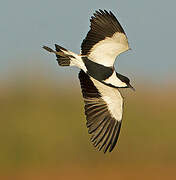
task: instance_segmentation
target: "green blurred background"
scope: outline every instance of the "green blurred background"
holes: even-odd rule
[[[137,87],[135,93],[129,90],[122,92],[125,97],[125,103],[123,123],[118,144],[112,153],[106,154],[96,151],[90,142],[85,123],[85,119],[83,105],[83,101],[76,76],[73,81],[77,81],[77,88],[73,88],[69,80],[64,81],[67,85],[62,84],[62,78],[58,76],[58,82],[55,84],[50,82],[44,75],[33,79],[27,78],[22,80],[16,79],[15,85],[11,87],[3,86],[0,91],[0,112],[1,116],[0,137],[1,146],[0,153],[0,166],[2,175],[11,178],[15,176],[20,179],[48,179],[52,176],[52,179],[62,178],[75,179],[88,179],[92,177],[103,178],[111,178],[121,177],[124,179],[147,179],[175,177],[176,159],[175,153],[176,151],[176,145],[175,141],[176,135],[175,128],[176,124],[175,117],[176,98],[175,93],[176,88],[157,90],[156,87],[154,91],[145,87]]]
[[[166,3],[159,1],[129,1],[125,0],[113,1],[66,1],[22,1],[18,0],[13,2],[8,0],[2,3],[0,9],[1,28],[0,83],[0,179],[34,180],[57,179],[128,179],[175,179],[176,161],[176,117],[175,113],[176,103],[176,95],[175,70],[176,64],[174,47],[176,25],[173,23],[175,19],[175,2],[170,0]],[[100,8],[110,10],[117,16],[127,33],[132,51],[120,55],[117,67],[119,72],[129,77],[136,91],[126,90],[122,91],[125,103],[123,121],[118,144],[112,153],[104,154],[95,150],[89,140],[84,113],[84,106],[78,79],[78,69],[72,68],[62,68],[58,66],[54,56],[50,55],[41,48],[44,44],[52,46],[55,42],[78,53],[80,44],[88,31],[89,19],[93,12]]]

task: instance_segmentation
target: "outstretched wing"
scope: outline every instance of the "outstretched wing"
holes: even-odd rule
[[[82,89],[82,93],[84,98],[85,106],[85,113],[87,121],[86,126],[87,124],[89,134],[91,134],[91,140],[94,146],[98,148],[98,150],[99,150],[103,149],[104,153],[109,149],[109,152],[111,152],[115,146],[117,142],[121,126],[122,115],[123,105],[123,101],[122,97],[117,89],[107,86],[89,76],[82,69],[79,74],[80,84]]]
[[[93,14],[95,15],[91,17],[90,22],[91,22],[90,29],[86,37],[83,41],[81,47],[81,54],[84,55],[88,56],[89,59],[105,66],[113,66],[115,60],[118,55],[123,52],[128,50],[129,48],[128,41],[125,33],[122,27],[116,18],[112,13],[111,11],[109,12],[100,10]]]

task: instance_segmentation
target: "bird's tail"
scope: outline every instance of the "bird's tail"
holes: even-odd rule
[[[73,53],[62,47],[56,44],[55,45],[55,49],[57,50],[54,50],[46,46],[43,46],[43,48],[49,52],[57,54],[56,55],[58,64],[61,66],[71,66],[73,65],[72,62],[75,58],[74,53]]]

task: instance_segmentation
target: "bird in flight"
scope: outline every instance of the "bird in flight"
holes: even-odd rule
[[[91,141],[96,148],[100,151],[101,149],[105,154],[107,151],[111,152],[114,148],[117,142],[119,135],[121,126],[123,109],[123,99],[119,91],[120,88],[129,88],[134,89],[130,84],[130,80],[126,77],[116,72],[114,67],[114,63],[116,58],[119,54],[129,50],[129,46],[127,37],[122,27],[119,22],[116,18],[111,11],[99,10],[94,13],[90,20],[90,29],[86,37],[83,41],[81,47],[81,54],[79,55],[72,52],[56,44],[55,45],[55,50],[52,49],[46,46],[43,46],[44,49],[56,55],[58,64],[61,66],[75,66],[80,68],[79,77],[81,87],[85,105],[86,125],[88,129],[88,133],[91,134]]]

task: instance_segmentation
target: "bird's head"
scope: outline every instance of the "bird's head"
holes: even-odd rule
[[[118,73],[116,73],[117,77],[124,83],[124,87],[122,88],[129,88],[133,90],[134,92],[135,90],[135,89],[130,83],[129,77],[128,79],[127,77],[122,75]]]

